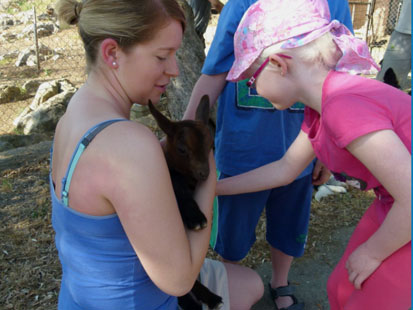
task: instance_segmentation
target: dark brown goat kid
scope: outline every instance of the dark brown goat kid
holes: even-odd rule
[[[166,142],[163,147],[180,213],[184,223],[187,228],[193,230],[199,230],[207,227],[207,219],[200,209],[193,197],[196,186],[199,181],[205,181],[209,175],[209,165],[208,158],[213,146],[213,139],[208,128],[209,114],[209,100],[208,96],[203,96],[197,109],[195,120],[171,121],[158,111],[151,102],[148,103],[149,109],[161,129],[166,135]],[[196,281],[190,293],[178,298],[179,306],[185,310],[193,310],[202,309],[202,303],[205,303],[211,309],[216,309],[222,302],[222,298],[213,293],[198,281]]]

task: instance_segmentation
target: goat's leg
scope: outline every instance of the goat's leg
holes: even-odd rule
[[[194,285],[191,291],[195,296],[197,300],[201,301],[201,302],[206,304],[211,310],[214,309],[219,309],[219,307],[223,302],[221,297],[212,292],[205,286],[200,282],[197,280]]]
[[[199,208],[196,202],[193,199],[187,200],[183,203],[178,203],[181,215],[181,216],[185,225],[188,229],[195,230],[200,230],[206,227],[207,225],[207,220],[205,216]]]
[[[200,301],[198,301],[192,292],[190,292],[185,295],[178,297],[178,303],[181,309],[182,308],[184,310],[202,310],[202,305]]]
[[[178,206],[184,223],[187,228],[193,230],[199,230],[205,228],[207,225],[207,220],[205,216],[194,199],[193,198],[193,192],[190,188],[185,186],[185,183],[181,182],[178,177],[174,175],[172,179],[173,186],[177,200]]]

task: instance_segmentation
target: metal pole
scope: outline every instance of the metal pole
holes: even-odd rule
[[[40,64],[39,49],[38,45],[37,28],[37,22],[36,11],[35,6],[33,6],[33,10],[34,26],[34,33],[35,49],[37,64],[37,70],[39,74],[40,72]]]

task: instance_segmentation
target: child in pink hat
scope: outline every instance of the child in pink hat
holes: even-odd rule
[[[299,100],[306,108],[302,130],[282,159],[240,175],[220,180],[217,185],[217,195],[230,195],[257,191],[289,184],[316,155],[340,181],[346,181],[362,190],[374,189],[376,198],[358,224],[340,261],[329,278],[327,290],[331,309],[408,309],[411,304],[411,97],[397,89],[375,80],[360,75],[374,72],[378,67],[370,55],[366,44],[352,35],[345,26],[335,20],[331,21],[327,3],[323,0],[259,0],[246,11],[234,37],[235,61],[226,79],[233,81],[249,78],[247,85],[255,88],[260,95],[266,98],[278,109],[287,109]]]

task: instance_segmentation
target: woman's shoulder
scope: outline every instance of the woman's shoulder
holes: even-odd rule
[[[126,159],[131,156],[145,155],[149,155],[154,152],[162,152],[159,140],[151,129],[142,124],[135,121],[122,121],[110,126],[109,130],[103,131],[99,144],[106,152],[115,154]]]

